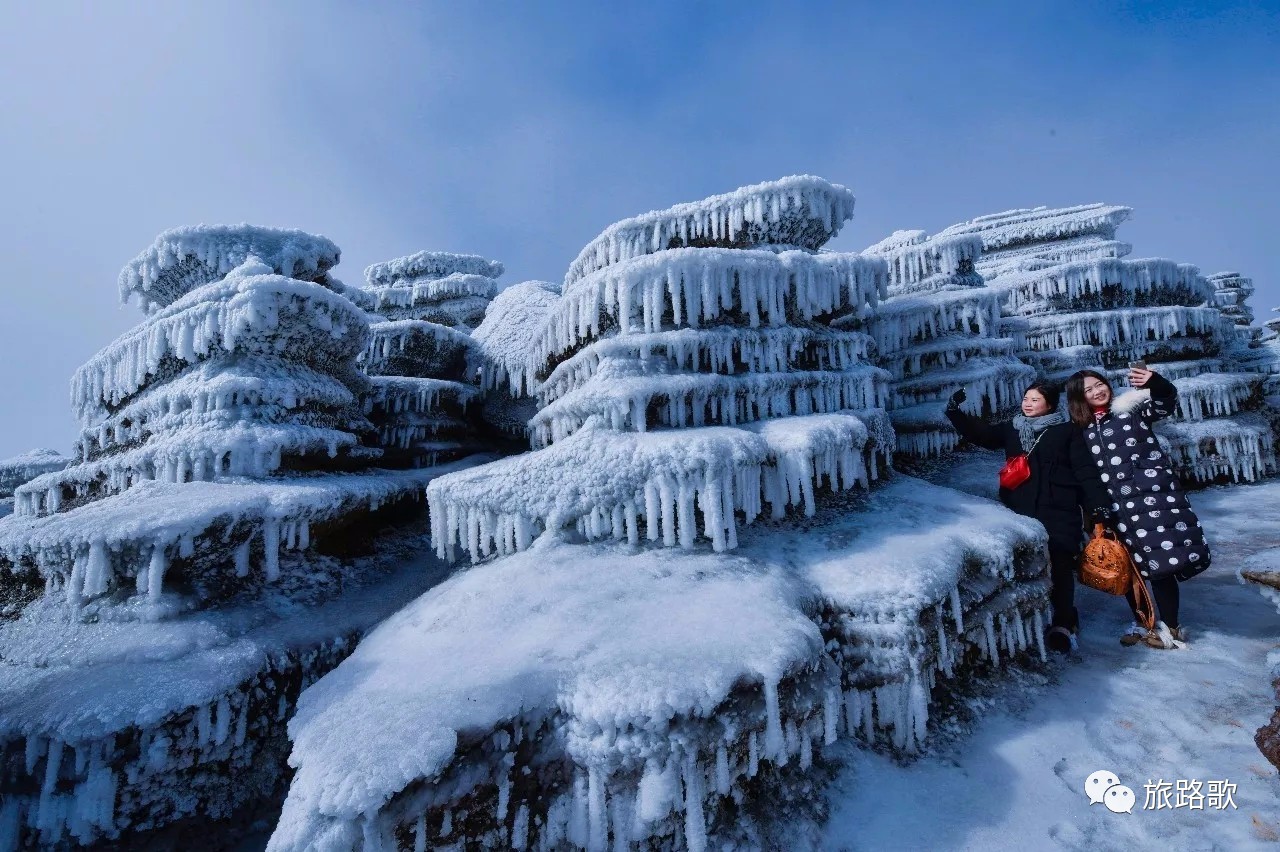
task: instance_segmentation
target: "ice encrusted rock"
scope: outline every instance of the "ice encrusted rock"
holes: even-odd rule
[[[1159,431],[1184,482],[1251,481],[1276,470],[1274,437],[1264,417],[1250,413],[1267,407],[1265,374],[1271,373],[1272,353],[1261,348],[1261,331],[1248,329],[1247,297],[1252,285],[1236,273],[1221,273],[1205,280],[1197,267],[1160,258],[1130,259],[1128,246],[1115,240],[1115,227],[1129,215],[1130,209],[1099,204],[1071,208],[1019,210],[982,218],[946,229],[943,234],[982,236],[985,251],[977,266],[1003,300],[1003,331],[1024,342],[1020,356],[1048,379],[1060,382],[1083,367],[1098,370],[1123,386],[1129,362],[1143,360],[1178,386],[1180,423],[1162,424]]]
[[[1037,648],[1046,589],[1043,528],[984,500],[900,476],[862,501],[820,512],[806,529],[746,532],[738,554],[643,552],[623,544],[565,545],[549,535],[527,552],[481,565],[454,577],[379,627],[348,661],[305,693],[290,728],[296,774],[270,850],[371,848],[469,842],[519,848],[628,848],[650,844],[713,848],[715,838],[734,831],[732,811],[724,809],[766,765],[801,774],[839,736],[880,739],[909,752],[925,736],[932,684],[971,673],[974,660],[999,661]],[[371,700],[385,711],[368,714]]]
[[[12,496],[16,488],[43,474],[60,470],[73,463],[75,460],[49,448],[38,448],[11,458],[0,460],[0,498],[7,498]]]
[[[487,308],[483,321],[471,335],[479,346],[480,356],[473,367],[485,392],[504,388],[511,397],[531,397],[537,388],[529,343],[542,329],[560,297],[560,288],[556,284],[540,281],[526,281],[509,287],[497,294]]]
[[[0,669],[0,749],[5,767],[5,795],[0,807],[0,847],[146,843],[145,833],[177,821],[226,819],[238,807],[273,795],[286,774],[283,764],[284,721],[299,690],[344,657],[358,633],[426,587],[406,574],[370,597],[357,591],[382,553],[369,537],[390,518],[424,527],[422,496],[431,477],[450,468],[396,472],[369,468],[379,452],[364,443],[375,431],[360,408],[361,394],[372,411],[393,411],[429,432],[423,409],[463,405],[476,388],[443,381],[365,379],[356,365],[370,338],[366,313],[325,270],[338,254],[324,238],[247,228],[229,235],[196,228],[167,233],[121,276],[149,296],[148,317],[76,372],[71,397],[82,426],[75,465],[40,475],[15,489],[16,513],[0,520]],[[415,437],[382,431],[389,443]],[[373,561],[349,558],[361,546]]]
[[[531,288],[512,297],[519,316],[498,309],[493,322],[522,331],[530,297],[546,311],[522,351],[513,340],[495,355],[504,374],[524,370],[519,390],[536,389],[538,408],[528,421],[529,441],[539,451],[441,484],[432,493],[434,542],[441,555],[454,556],[460,543],[473,559],[524,549],[540,530],[576,524],[591,539],[609,533],[638,541],[641,520],[649,539],[689,547],[699,535],[694,505],[703,515],[702,532],[720,549],[734,546],[737,512],[752,520],[763,498],[777,515],[785,505],[812,507],[812,493],[823,476],[834,489],[864,482],[888,447],[883,440],[868,440],[868,422],[877,437],[891,431],[881,415],[886,372],[865,362],[872,342],[865,333],[824,328],[817,318],[866,309],[881,300],[887,277],[884,260],[752,243],[777,236],[750,224],[809,228],[820,213],[823,234],[833,233],[853,207],[846,190],[809,178],[760,185],[614,225],[580,256],[600,261],[583,275],[571,268],[558,300]],[[670,234],[645,248],[640,226],[685,234],[673,249]],[[770,449],[769,442],[804,433],[808,451]],[[479,353],[492,346],[492,333],[486,329]]]
[[[759,245],[784,245],[815,251],[835,236],[853,214],[854,196],[849,189],[814,176],[793,176],[774,181],[743,187],[732,192],[630,218],[611,225],[585,247],[571,265],[565,279],[566,288],[579,279],[604,267],[658,251],[685,246],[744,248]]]
[[[930,238],[922,231],[899,232],[863,252],[885,258],[888,266],[890,298],[872,310],[836,319],[841,327],[862,327],[876,340],[879,363],[893,373],[888,406],[897,436],[897,451],[905,456],[928,457],[948,451],[959,442],[953,427],[941,416],[941,404],[961,386],[967,390],[966,408],[977,414],[1000,415],[1016,404],[1035,372],[1012,355],[1019,342],[1009,335],[1000,336],[1000,295],[988,290],[974,268],[982,253],[982,239],[970,234]]]
[[[478,256],[426,251],[366,268],[367,291],[376,303],[369,343],[361,357],[361,367],[373,378],[373,388],[364,396],[364,406],[377,432],[376,444],[383,452],[385,464],[392,467],[430,466],[458,458],[483,448],[475,436],[479,406],[468,405],[476,398],[475,377],[476,365],[484,360],[478,341],[471,336],[471,330],[481,324],[498,289],[496,278],[504,272],[502,264]]]
[[[193,290],[220,279],[253,257],[277,274],[293,279],[325,282],[326,272],[340,261],[340,249],[328,239],[300,231],[241,225],[186,226],[162,232],[150,246],[124,267],[119,276],[119,289],[122,302],[137,296],[149,311],[165,307]]]

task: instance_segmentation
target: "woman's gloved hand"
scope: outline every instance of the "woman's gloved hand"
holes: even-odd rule
[[[1112,511],[1108,508],[1099,508],[1092,511],[1091,524],[1101,524],[1110,529],[1115,530],[1116,518]]]
[[[962,403],[966,400],[967,395],[964,389],[960,388],[951,395],[947,407],[948,410],[958,409]]]

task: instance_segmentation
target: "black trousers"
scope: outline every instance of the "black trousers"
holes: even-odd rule
[[[1150,586],[1157,613],[1157,618],[1171,628],[1179,627],[1179,612],[1180,596],[1179,583],[1173,575],[1165,575],[1148,581]],[[1136,617],[1136,600],[1133,592],[1129,591],[1126,595],[1127,600]]]
[[[1050,569],[1051,583],[1050,598],[1053,612],[1052,616],[1051,627],[1063,627],[1073,632],[1077,630],[1079,621],[1078,613],[1074,604],[1074,596],[1077,570],[1079,562],[1079,554],[1065,551],[1050,549]]]

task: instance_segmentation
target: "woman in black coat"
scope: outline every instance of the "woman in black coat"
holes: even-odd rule
[[[1040,521],[1048,531],[1051,577],[1052,621],[1044,639],[1050,648],[1063,653],[1075,648],[1079,617],[1074,604],[1075,576],[1083,541],[1082,506],[1098,519],[1109,518],[1109,497],[1080,431],[1058,409],[1059,389],[1039,382],[1025,390],[1020,415],[1008,422],[992,425],[959,409],[966,396],[962,388],[952,396],[945,414],[962,437],[985,448],[1004,450],[1007,460],[1027,453],[1031,477],[1015,489],[1000,488],[999,500],[1013,511]]]
[[[1114,394],[1107,378],[1089,369],[1074,374],[1067,383],[1068,409],[1074,423],[1079,425],[1110,496],[1116,531],[1123,540],[1143,578],[1149,581],[1160,620],[1150,632],[1137,626],[1135,602],[1131,591],[1128,598],[1136,620],[1120,640],[1128,646],[1143,642],[1157,648],[1185,647],[1186,635],[1179,622],[1180,582],[1207,570],[1212,558],[1200,524],[1154,432],[1151,424],[1175,411],[1177,392],[1172,383],[1148,369],[1135,367],[1130,372],[1130,384],[1135,388],[1150,390],[1150,397],[1122,410],[1112,406]]]

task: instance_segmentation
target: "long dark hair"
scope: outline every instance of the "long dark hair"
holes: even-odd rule
[[[1087,369],[1076,372],[1066,381],[1067,406],[1070,419],[1079,426],[1087,426],[1094,422],[1094,413],[1092,405],[1085,399],[1084,383],[1087,378],[1093,378],[1105,384],[1114,393],[1112,386],[1108,378],[1096,371]]]
[[[1026,388],[1023,395],[1025,397],[1026,393],[1032,391],[1036,391],[1043,397],[1051,412],[1058,409],[1060,401],[1061,389],[1055,384],[1044,381],[1038,380]]]

